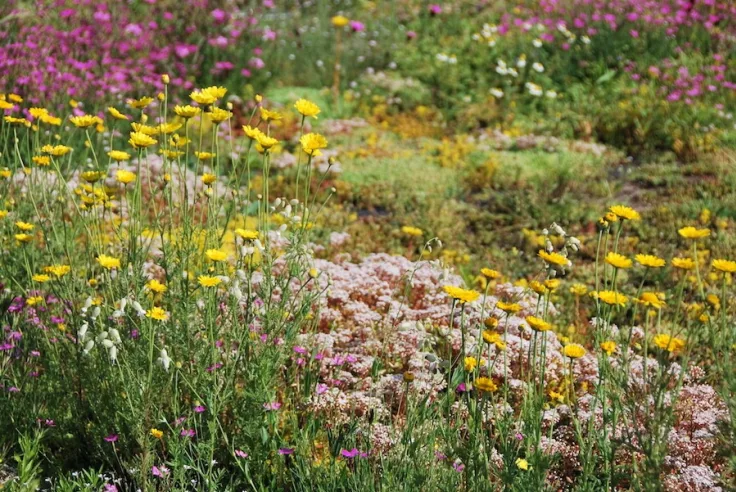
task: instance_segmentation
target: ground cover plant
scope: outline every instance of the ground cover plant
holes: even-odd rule
[[[736,198],[734,4],[719,0],[443,2],[305,2],[40,0],[7,2],[0,7],[0,249],[0,488],[10,490],[609,490],[724,491],[736,488],[736,313],[734,299]]]

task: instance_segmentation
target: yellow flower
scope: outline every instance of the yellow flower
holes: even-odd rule
[[[50,280],[50,276],[45,274],[37,274],[32,276],[32,280],[40,283],[44,283],[49,281]]]
[[[274,121],[282,119],[282,115],[279,113],[275,111],[271,111],[265,108],[261,107],[260,110],[261,117],[263,121],[268,121],[272,120]]]
[[[0,219],[4,219],[8,215],[8,211],[6,210],[0,210]]]
[[[130,184],[136,180],[136,174],[130,171],[126,170],[116,170],[116,177],[117,181],[123,184]]]
[[[126,122],[129,118],[128,116],[120,112],[120,111],[113,107],[107,107],[108,111],[113,118],[120,120],[126,120]]]
[[[210,105],[214,103],[217,99],[215,95],[208,91],[204,90],[197,90],[190,93],[190,98],[196,102],[202,105]]]
[[[131,157],[129,153],[122,151],[116,150],[112,150],[107,152],[107,154],[112,160],[120,162],[129,160]]]
[[[659,268],[663,267],[666,263],[664,259],[658,257],[653,255],[646,255],[638,254],[634,257],[638,263],[643,266],[653,268]]]
[[[474,357],[465,357],[464,360],[464,365],[465,371],[470,372],[474,371],[474,370],[478,363],[476,358]]]
[[[167,312],[162,308],[158,307],[154,307],[146,311],[146,316],[153,319],[161,321],[166,321],[169,316]]]
[[[210,112],[206,113],[213,122],[219,124],[228,119],[233,116],[232,112],[219,108],[213,107]]]
[[[75,116],[70,118],[71,123],[78,128],[88,128],[92,126],[95,126],[103,122],[99,117],[92,115],[83,115],[81,116]]]
[[[585,285],[578,283],[577,283],[572,286],[571,286],[569,290],[572,294],[577,296],[581,296],[585,295],[588,291],[587,287]]]
[[[529,325],[533,330],[541,332],[548,331],[552,329],[552,325],[544,320],[534,316],[527,316],[525,319]]]
[[[0,170],[0,177],[2,177],[4,179],[9,179],[12,175],[12,171],[6,168],[3,168],[5,169]]]
[[[550,291],[554,291],[555,290],[560,286],[561,282],[561,280],[557,279],[548,279],[544,281],[545,288],[546,286]]]
[[[609,252],[605,258],[605,262],[609,264],[616,268],[626,269],[632,267],[632,261],[624,256],[614,252]]]
[[[736,261],[732,261],[724,259],[714,259],[712,262],[712,267],[715,269],[725,273],[736,273]]]
[[[195,151],[194,153],[196,157],[200,160],[207,160],[212,159],[215,155],[215,154],[208,152],[201,152]]]
[[[628,220],[637,221],[641,219],[640,213],[629,207],[621,205],[614,205],[608,209],[619,218]]]
[[[215,287],[221,283],[221,279],[217,277],[213,276],[202,275],[198,277],[198,283],[203,287]]]
[[[157,143],[157,141],[151,137],[143,133],[139,132],[131,132],[129,142],[135,149],[141,148],[145,148],[149,146]]]
[[[558,253],[553,252],[549,253],[543,250],[539,250],[538,254],[545,262],[556,265],[561,266],[567,266],[571,263],[566,257]]]
[[[201,111],[201,108],[188,105],[182,106],[178,105],[174,107],[174,112],[179,116],[183,118],[188,119],[198,115]]]
[[[695,265],[694,261],[690,258],[673,258],[671,262],[673,267],[685,270],[694,269]]]
[[[8,115],[7,114],[4,118],[4,119],[7,123],[19,125],[22,125],[30,128],[32,123],[24,118],[19,118]]]
[[[545,294],[548,290],[546,286],[542,283],[536,280],[534,280],[529,283],[529,287],[536,293],[540,295],[541,295]]]
[[[27,232],[28,232],[33,230],[35,226],[32,224],[25,222],[21,221],[17,221],[15,224],[16,227],[22,231]]]
[[[667,351],[671,353],[681,351],[685,346],[685,341],[681,339],[672,336],[668,334],[659,334],[653,337],[653,343],[661,349]]]
[[[484,392],[495,392],[498,388],[496,384],[495,384],[493,380],[487,377],[480,377],[475,380],[474,385],[479,391]]]
[[[482,333],[483,340],[488,344],[492,344],[496,346],[500,350],[505,350],[506,345],[503,339],[500,334],[494,331],[490,330],[484,330]]]
[[[416,227],[410,226],[401,226],[401,231],[405,234],[409,236],[414,236],[418,237],[423,235],[423,231],[420,229]]]
[[[49,145],[44,145],[41,149],[42,152],[52,155],[56,157],[60,157],[65,155],[73,150],[71,147],[60,145],[53,146]]]
[[[169,122],[165,124],[161,123],[158,127],[158,132],[164,134],[170,134],[180,129],[184,124],[177,122]]]
[[[201,90],[202,93],[208,94],[217,99],[223,98],[226,94],[228,90],[224,87],[216,86],[211,86]]]
[[[523,309],[519,304],[515,303],[507,303],[502,301],[498,301],[496,305],[497,308],[509,314],[513,314],[517,313]]]
[[[349,23],[349,19],[347,17],[340,15],[338,15],[331,18],[331,22],[334,27],[340,28],[344,27]]]
[[[147,288],[151,291],[157,293],[162,293],[166,291],[167,289],[166,285],[162,284],[162,283],[155,279],[151,279],[146,285]]]
[[[71,267],[68,265],[53,265],[44,268],[44,272],[50,273],[54,275],[58,278],[62,277],[71,271]]]
[[[484,276],[488,279],[496,279],[501,277],[501,273],[495,270],[488,268],[482,268],[480,272]]]
[[[236,228],[234,233],[245,240],[254,240],[258,238],[258,233],[257,231],[240,228]]]
[[[478,299],[480,295],[478,292],[450,285],[446,285],[442,288],[448,295],[459,303],[463,304],[467,302],[472,302]]]
[[[103,174],[102,172],[96,171],[88,171],[81,173],[81,179],[89,183],[94,183],[98,181],[102,178]]]
[[[202,177],[202,180],[204,184],[209,185],[215,182],[216,181],[216,177],[214,174],[204,173]]]
[[[181,151],[173,151],[164,149],[160,149],[160,153],[166,157],[167,158],[173,160],[185,154]]]
[[[3,110],[12,109],[14,106],[15,105],[4,100],[0,100],[0,110]]]
[[[96,258],[99,265],[108,270],[112,269],[119,268],[121,264],[119,259],[109,256],[101,254]]]
[[[526,459],[521,458],[517,458],[515,462],[517,468],[526,471],[527,471],[532,468],[531,467]]]
[[[620,293],[611,291],[600,291],[596,292],[592,292],[591,295],[596,298],[605,303],[611,305],[615,305],[624,306],[628,301],[628,297]]]
[[[15,234],[14,237],[18,242],[22,243],[26,243],[30,242],[33,238],[31,235],[23,233],[18,233],[20,234]]]
[[[586,352],[585,348],[581,345],[575,343],[566,345],[563,349],[563,354],[568,357],[572,359],[576,359],[580,358],[584,356]]]
[[[219,262],[227,260],[227,253],[221,250],[217,249],[208,249],[205,253],[206,257],[210,260],[215,262]]]
[[[154,98],[150,97],[143,97],[139,99],[131,99],[127,100],[128,105],[136,109],[143,109],[154,101]]]
[[[301,115],[305,117],[312,117],[317,119],[316,115],[320,113],[320,108],[314,103],[308,100],[304,99],[298,99],[294,106]]]
[[[664,299],[664,293],[644,292],[639,296],[641,297],[637,301],[641,304],[658,309],[660,309],[666,306],[666,304],[663,299]]]
[[[141,133],[150,136],[157,136],[160,132],[160,126],[153,126],[145,124],[135,122],[131,124],[133,131]]]
[[[16,94],[12,93],[8,95],[8,99],[13,102],[17,103],[21,103],[23,102],[23,98]]]
[[[161,439],[163,437],[163,433],[162,431],[155,428],[151,428],[150,431],[150,435],[155,438],[157,439]]]
[[[257,141],[263,148],[267,150],[278,144],[278,140],[274,138],[261,133],[258,137]]]
[[[256,127],[256,128],[252,127],[248,125],[244,125],[243,129],[245,133],[250,139],[257,140],[263,135],[264,135],[262,131]]]
[[[698,229],[692,226],[688,226],[678,230],[679,235],[684,238],[691,239],[699,239],[707,237],[710,235],[710,230],[706,228],[707,229]]]
[[[608,355],[612,355],[616,348],[616,343],[613,341],[603,341],[605,342],[601,342],[600,346],[603,351]]]
[[[34,306],[35,305],[43,302],[43,297],[39,296],[34,296],[26,299],[26,303],[30,306]]]
[[[49,156],[33,156],[32,161],[36,164],[40,166],[49,166],[51,161]]]

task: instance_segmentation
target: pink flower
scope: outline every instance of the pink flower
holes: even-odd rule
[[[280,402],[268,402],[263,405],[264,409],[268,411],[276,411],[280,409],[282,405]]]
[[[349,25],[353,32],[360,32],[364,30],[365,30],[365,26],[362,22],[358,21],[351,21]]]
[[[438,15],[442,13],[442,9],[440,5],[438,4],[434,4],[429,6],[429,10],[432,15]]]
[[[278,450],[278,454],[281,455],[290,455],[294,453],[296,451],[292,448],[281,448]]]
[[[193,408],[195,413],[202,413],[206,411],[206,409],[204,406],[198,405]]]
[[[249,456],[248,453],[245,452],[239,449],[236,449],[234,452],[235,456],[241,458],[246,458]]]
[[[118,435],[116,434],[110,434],[103,439],[107,442],[108,442],[112,443],[117,441],[118,439]]]
[[[226,12],[220,9],[216,9],[211,12],[211,14],[216,23],[222,23],[226,21],[227,17],[227,16]]]

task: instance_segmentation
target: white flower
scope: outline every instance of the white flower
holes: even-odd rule
[[[93,349],[95,344],[94,340],[89,340],[85,345],[83,352],[86,355]]]
[[[113,342],[117,344],[121,343],[121,338],[118,330],[112,327],[109,331],[110,338],[111,338]]]
[[[117,359],[117,347],[113,345],[114,346],[110,347],[108,353],[111,363],[115,363]]]
[[[539,86],[538,85],[531,82],[526,82],[525,86],[531,95],[538,97],[543,95],[544,93],[543,89]]]
[[[164,370],[168,372],[171,362],[171,360],[167,353],[166,349],[161,349],[160,353],[160,357],[156,360],[163,365]]]
[[[537,62],[535,62],[532,66],[532,67],[536,72],[540,73],[544,72],[545,68],[544,67],[541,63]]]
[[[146,313],[145,309],[143,309],[139,302],[135,301],[133,301],[133,308],[138,316],[139,317],[145,317]]]
[[[518,72],[513,68],[509,68],[507,73],[513,77],[518,77]]]
[[[526,65],[527,64],[525,55],[521,55],[519,59],[517,60],[517,64],[516,64],[519,69],[523,69]]]
[[[533,46],[537,48],[540,48],[543,44],[543,42],[539,39],[534,39],[532,42]]]
[[[549,89],[546,93],[546,97],[550,99],[555,99],[557,98],[557,94],[556,91],[550,90]]]
[[[503,97],[504,96],[504,92],[500,89],[498,88],[494,88],[490,90],[490,94],[494,97],[498,99]]]
[[[80,342],[84,341],[88,329],[88,325],[86,321],[85,323],[83,323],[79,330],[77,335]]]

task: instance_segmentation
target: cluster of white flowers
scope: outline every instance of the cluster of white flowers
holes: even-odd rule
[[[451,64],[457,64],[457,59],[455,55],[448,55],[444,53],[440,53],[436,55],[436,58],[439,62]]]
[[[472,37],[473,41],[485,42],[490,47],[494,47],[496,44],[496,35],[498,32],[498,27],[495,25],[486,24],[483,25],[480,33],[475,33]]]

